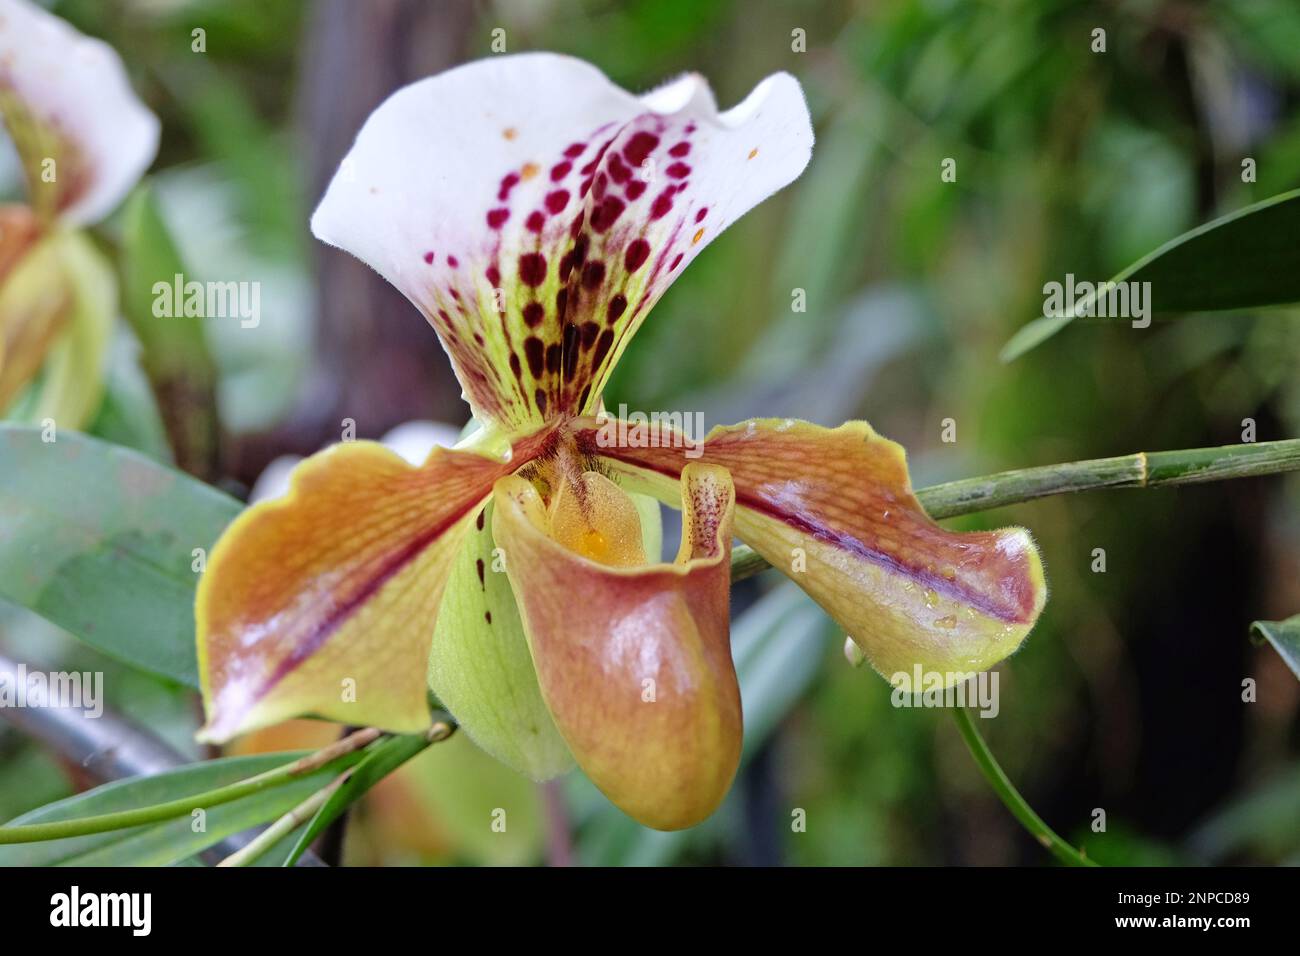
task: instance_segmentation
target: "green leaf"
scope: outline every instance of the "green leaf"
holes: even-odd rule
[[[303,823],[278,841],[269,849],[250,864],[250,866],[268,868],[289,865],[286,861],[291,853],[296,849],[298,841],[309,825],[310,821]],[[200,860],[199,865],[203,865]]]
[[[112,347],[103,398],[96,417],[86,430],[89,434],[115,444],[135,449],[164,464],[172,464],[174,460],[155,399],[138,361],[139,346],[126,328],[120,326],[118,335]]]
[[[1221,864],[1228,858],[1247,855],[1254,861],[1273,861],[1285,864],[1285,858],[1300,847],[1300,832],[1295,824],[1300,817],[1300,766],[1292,766],[1274,773],[1212,813],[1206,821],[1198,825],[1187,840],[1187,849],[1198,858],[1198,863]]]
[[[387,738],[369,750],[344,783],[334,791],[301,832],[298,839],[282,863],[283,866],[292,866],[310,846],[347,808],[388,775],[427,748],[431,743],[422,733]]]
[[[1300,208],[1300,189],[1267,199],[1178,236],[1114,276],[1110,282],[1151,282],[1150,308],[1155,312],[1167,313],[1243,309],[1300,302]],[[1018,331],[1003,348],[1000,358],[1009,362],[1045,341],[1073,320],[1072,315],[1035,318]]]
[[[143,185],[131,197],[124,212],[122,273],[123,311],[143,347],[142,363],[159,403],[178,463],[185,471],[209,477],[217,453],[216,390],[216,369],[208,348],[201,317],[184,315],[183,300],[169,297],[174,315],[156,315],[157,285],[174,290],[178,275],[184,283],[191,280],[149,188]]]
[[[0,424],[0,597],[32,610],[115,659],[196,688],[198,684],[194,635],[193,604],[196,580],[194,548],[209,551],[223,529],[241,509],[239,501],[133,451],[71,432],[57,432],[53,442],[46,442],[41,429]]]
[[[340,771],[338,762],[329,767],[229,803],[205,809],[204,829],[196,831],[194,816],[188,815],[164,822],[78,837],[0,846],[0,866],[76,865],[80,866],[169,865],[188,858],[228,836],[275,819],[325,785]],[[37,809],[10,821],[9,825],[57,822],[140,808],[203,793],[284,765],[308,753],[304,751],[224,758],[190,765],[158,774],[117,781]]]
[[[1258,634],[1272,645],[1295,675],[1300,679],[1300,614],[1279,622],[1257,621],[1252,624],[1252,633]]]

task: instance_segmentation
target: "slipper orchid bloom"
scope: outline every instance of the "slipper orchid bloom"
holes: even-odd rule
[[[70,428],[84,423],[99,404],[100,369],[115,312],[116,286],[112,270],[79,229],[108,214],[136,183],[157,152],[159,121],[134,95],[119,56],[108,45],[80,34],[64,21],[23,0],[0,0],[0,115],[14,143],[27,184],[28,204],[0,204],[0,413],[10,406],[43,368],[45,375],[25,406],[26,417],[38,420],[47,416]]]
[[[722,801],[738,765],[742,733],[740,697],[729,645],[730,551],[734,533],[792,577],[856,639],[880,672],[987,669],[1014,650],[1033,624],[1046,597],[1039,555],[1023,529],[954,535],[932,523],[911,492],[902,449],[857,421],[832,430],[794,421],[756,420],[712,431],[701,450],[665,429],[637,441],[599,417],[601,388],[648,311],[690,260],[745,211],[801,174],[814,141],[801,87],[785,73],[766,78],[739,106],[719,114],[705,81],[692,74],[639,98],[619,89],[589,64],[553,54],[526,54],[475,62],[399,90],[370,116],[311,220],[314,234],[367,262],[405,293],[438,333],[483,431],[454,450],[437,449],[417,468],[371,442],[340,443],[300,464],[287,497],[248,509],[224,534],[211,557],[196,600],[200,663],[211,741],[304,712],[406,732],[428,726],[426,683],[482,748],[540,780],[577,764],[616,805],[645,825],[669,830],[699,823]],[[661,562],[638,492],[682,508],[684,530],[675,562]]]

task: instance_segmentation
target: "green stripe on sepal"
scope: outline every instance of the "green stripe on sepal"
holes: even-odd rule
[[[543,701],[515,600],[505,569],[505,555],[493,544],[490,501],[472,525],[452,568],[438,615],[429,661],[429,687],[475,743],[502,762],[536,780],[549,779],[572,768],[574,762]]]

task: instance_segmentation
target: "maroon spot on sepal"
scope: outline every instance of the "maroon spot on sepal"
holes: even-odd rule
[[[490,611],[485,611],[485,620],[488,625],[492,625],[492,616]]]
[[[562,288],[557,292],[556,299],[557,315],[559,320],[563,320],[567,311],[568,299],[568,289]]]
[[[525,224],[527,229],[534,233],[540,233],[544,227],[545,221],[545,217],[543,213],[535,210],[528,217]]]
[[[675,270],[681,262],[683,258],[683,254],[679,253],[673,260],[670,266],[670,271]]]
[[[544,415],[547,408],[547,397],[544,391],[540,388],[535,390],[534,401],[540,413]]]
[[[568,175],[572,168],[572,164],[566,160],[553,166],[550,172],[550,177],[552,181],[558,182]]]
[[[582,346],[583,350],[590,349],[600,331],[600,327],[594,322],[584,322],[580,329]]]
[[[642,238],[638,238],[629,244],[626,250],[624,260],[625,268],[628,273],[635,273],[646,261],[650,252],[649,242]]]
[[[665,172],[670,178],[679,179],[684,179],[691,173],[691,168],[688,164],[681,162],[676,162],[667,167]]]
[[[593,364],[593,368],[599,368],[608,354],[613,342],[614,336],[612,330],[607,328],[602,333],[597,341],[592,360]]]
[[[423,261],[427,264],[431,265],[434,261],[435,255],[433,251],[426,251],[423,256]]]
[[[486,268],[485,275],[488,281],[493,287],[499,287],[501,278],[499,269],[494,263]]]
[[[627,298],[621,293],[615,295],[610,301],[607,308],[607,319],[610,325],[616,322],[626,309],[627,305]]]
[[[631,176],[631,170],[617,154],[611,157],[609,164],[609,174],[611,179],[617,184],[621,184],[627,181]]]
[[[501,181],[498,193],[498,200],[502,202],[507,201],[511,190],[519,183],[520,177],[518,173],[512,172],[504,177]]]
[[[546,348],[546,366],[547,372],[553,375],[559,371],[563,353],[561,345],[553,343]],[[568,329],[572,326],[566,326],[566,334]]]
[[[484,529],[485,521],[485,509],[480,509],[476,519],[476,526],[477,530],[481,531]]]
[[[637,199],[647,190],[647,183],[639,179],[635,179],[628,183],[626,190],[627,197],[631,202]]]
[[[606,268],[603,262],[598,260],[587,263],[582,274],[582,285],[589,290],[594,290],[603,282],[606,272]]]
[[[521,255],[519,259],[519,274],[521,281],[530,286],[539,286],[545,280],[547,264],[544,255],[534,252]]]
[[[574,245],[562,258],[560,269],[560,277],[562,281],[567,281],[570,273],[575,268],[581,271],[588,246],[587,236],[583,235],[576,241]]]
[[[504,207],[491,210],[486,214],[486,220],[489,227],[493,229],[498,229],[508,220],[510,213],[509,209]]]
[[[480,558],[476,560],[476,569],[481,588],[485,588],[485,565],[483,560]]]
[[[698,223],[702,221],[706,216],[708,211],[708,207],[703,207],[698,210],[695,216],[695,222]]]
[[[575,142],[565,149],[564,153],[565,157],[571,160],[579,157],[586,150],[586,144]]]
[[[534,301],[529,303],[524,307],[523,314],[524,321],[530,328],[534,328],[541,324],[544,318],[544,307],[538,302]]]
[[[673,207],[672,198],[674,191],[673,187],[669,186],[655,198],[650,211],[651,219],[659,219],[665,216]]]
[[[691,147],[689,142],[682,141],[670,148],[669,153],[673,158],[680,158],[689,154]]]
[[[545,205],[548,212],[554,215],[559,213],[567,206],[570,196],[569,191],[561,189],[550,192],[545,198]]]
[[[634,167],[639,167],[649,155],[658,145],[660,141],[658,136],[641,130],[633,135],[623,150],[623,154],[629,164]]]
[[[607,196],[592,214],[591,227],[598,233],[606,232],[617,220],[625,208],[625,203],[616,196]]]
[[[594,199],[600,200],[604,197],[607,187],[608,179],[605,173],[600,173],[595,178],[591,193]]]
[[[572,323],[568,323],[564,326],[562,355],[563,363],[563,374],[565,379],[572,379],[575,373],[578,358],[580,331],[578,327]]]
[[[540,379],[543,373],[544,353],[545,346],[541,339],[535,336],[529,336],[524,342],[525,356],[533,379]]]
[[[522,371],[520,359],[516,353],[512,352],[510,355],[509,362],[512,372],[517,380],[522,380]],[[482,527],[481,519],[478,527]]]
[[[459,264],[457,257],[453,255],[449,255],[447,258],[448,265],[452,268],[457,268]]]

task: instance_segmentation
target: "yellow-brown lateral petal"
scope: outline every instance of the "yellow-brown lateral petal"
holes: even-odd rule
[[[545,432],[520,440],[509,463],[469,452],[437,449],[417,468],[382,446],[371,442],[340,443],[306,460],[295,470],[289,495],[248,508],[226,531],[211,554],[197,594],[198,658],[207,719],[202,738],[216,741],[293,716],[310,713],[354,724],[376,725],[392,731],[415,731],[427,725],[426,666],[437,613],[450,564],[465,531],[496,480],[543,451],[551,437]]]
[[[545,702],[580,766],[612,802],[641,823],[664,831],[689,827],[708,817],[725,796],[738,766],[742,735],[741,704],[729,643],[729,570],[734,491],[725,469],[691,464],[680,478],[684,521],[682,545],[675,563],[624,567],[598,563],[564,547],[548,534],[543,504],[533,485],[514,475],[497,483],[493,533],[506,554],[506,569],[517,598]]]

